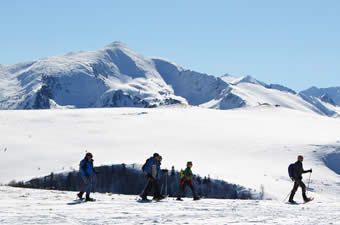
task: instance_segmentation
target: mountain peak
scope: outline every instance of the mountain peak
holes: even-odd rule
[[[115,41],[105,46],[105,48],[127,48],[127,45],[122,42],[118,41]]]

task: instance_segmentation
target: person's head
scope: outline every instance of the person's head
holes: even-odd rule
[[[154,153],[153,156],[157,161],[160,161],[160,157],[161,157],[158,153]]]
[[[87,154],[86,152],[85,158],[87,158],[89,160],[93,158],[93,157],[92,153],[88,152]]]
[[[193,162],[189,161],[187,163],[187,167],[191,168],[193,164],[191,163]]]
[[[303,162],[303,156],[301,155],[299,155],[297,159],[299,162]]]

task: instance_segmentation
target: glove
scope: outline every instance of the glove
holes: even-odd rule
[[[292,181],[295,181],[293,177],[290,177]]]
[[[87,174],[85,174],[85,176],[88,180],[89,179],[89,175]]]
[[[312,169],[310,169],[309,172],[312,173]]]

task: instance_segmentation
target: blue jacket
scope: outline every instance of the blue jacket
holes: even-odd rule
[[[94,173],[93,162],[92,158],[89,162],[87,158],[84,158],[80,163],[80,168],[81,176],[87,176],[92,177]]]
[[[145,166],[144,171],[144,172],[152,174],[150,173],[152,173],[151,169],[152,171],[152,165],[156,164],[157,166],[157,176],[158,178],[161,173],[160,172],[160,164],[153,156],[147,163]]]

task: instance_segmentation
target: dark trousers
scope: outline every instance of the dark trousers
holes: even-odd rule
[[[152,188],[153,186],[154,188],[154,198],[159,198],[160,196],[160,192],[158,180],[152,177],[148,176],[148,182],[146,187],[143,192],[142,196],[145,197],[148,195]]]
[[[290,199],[289,197],[289,201],[293,201],[294,196],[299,186],[301,187],[302,191],[302,195],[304,200],[307,200],[306,191],[306,187],[304,183],[303,184],[302,180],[295,180],[293,188],[291,192]]]
[[[184,182],[181,186],[180,184],[180,189],[178,194],[178,198],[184,197],[183,196],[183,195],[185,191],[186,186],[189,186],[192,191],[194,199],[195,197],[196,199],[196,194],[193,184],[189,181],[184,181]]]

